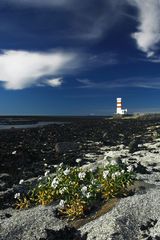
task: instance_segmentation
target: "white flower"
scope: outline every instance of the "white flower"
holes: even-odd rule
[[[103,160],[107,160],[108,156],[104,155],[104,156]]]
[[[65,174],[66,176],[70,173],[70,169],[67,168],[64,172],[64,176]]]
[[[17,151],[16,150],[12,152],[12,155],[15,155]]]
[[[111,165],[116,165],[118,163],[114,160],[112,160],[111,163]]]
[[[95,172],[95,168],[91,168],[89,171],[92,173]]]
[[[115,173],[112,173],[112,178],[115,179],[115,175],[116,177]]]
[[[133,171],[133,167],[132,166],[128,166],[127,169],[128,173],[129,172]]]
[[[109,165],[109,164],[108,160],[107,163],[106,161],[104,165],[105,167]]]
[[[115,176],[120,176],[121,175],[120,172],[115,172]]]
[[[90,198],[91,197],[91,193],[89,191],[86,195],[86,198]]]
[[[59,190],[60,195],[61,194],[62,194],[68,189],[65,187]]]
[[[44,166],[47,167],[49,165],[46,163],[44,163]]]
[[[58,165],[53,165],[55,169],[56,167],[57,169]]]
[[[64,208],[65,204],[65,201],[64,200],[60,200],[59,205],[60,208]]]
[[[52,183],[54,183],[58,181],[57,177],[55,177],[54,179],[53,177]]]
[[[85,195],[87,191],[87,187],[85,186],[84,185],[81,189],[82,194]]]
[[[127,160],[125,159],[123,159],[121,160],[123,164],[127,164]]]
[[[19,184],[22,184],[24,181],[22,178],[19,182]]]
[[[78,175],[79,179],[82,180],[85,178],[86,174],[85,172],[80,172]]]
[[[137,168],[138,166],[137,162],[136,164],[135,162],[134,167]]]
[[[68,189],[65,187],[61,190],[64,192]]]
[[[61,188],[59,191],[60,194],[63,194],[63,190]]]
[[[41,175],[38,179],[39,181],[42,180],[42,176]]]
[[[15,200],[16,199],[20,198],[20,193],[16,193],[14,196]]]
[[[50,170],[47,170],[44,175],[45,176],[47,176],[50,172]]]
[[[121,172],[123,175],[125,171],[123,170]]]
[[[97,182],[94,180],[92,180],[91,183],[93,185]]]
[[[105,178],[106,179],[109,173],[109,171],[107,170],[103,172],[103,178]]]
[[[52,182],[51,185],[51,187],[55,188],[53,189],[57,188],[59,182],[57,178],[55,177]]]
[[[80,163],[82,160],[83,159],[77,158],[76,161],[78,163]]]
[[[53,183],[52,181],[51,188],[52,186],[55,190],[57,188],[58,184],[57,183]]]

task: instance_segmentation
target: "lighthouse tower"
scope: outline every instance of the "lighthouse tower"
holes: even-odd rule
[[[117,103],[116,114],[118,114],[125,115],[123,114],[127,113],[127,109],[122,109],[122,98],[117,98]]]

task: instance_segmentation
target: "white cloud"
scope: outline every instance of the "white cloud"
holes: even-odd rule
[[[147,57],[153,57],[156,52],[157,46],[157,45],[160,41],[160,0],[143,0],[145,1],[139,0],[128,0],[130,4],[138,8],[138,23],[139,21],[138,31],[132,34],[132,37],[136,40],[138,48],[147,54]]]
[[[76,55],[71,53],[57,52],[49,52],[45,53],[35,52],[22,51],[10,50],[5,50],[0,55],[0,81],[3,81],[3,86],[7,89],[23,89],[31,86],[40,84],[42,79],[46,78],[46,83],[56,87],[63,80],[57,79],[48,80],[48,76],[50,77],[54,77],[60,74],[64,74],[71,70],[72,70],[76,67],[75,60]],[[45,83],[43,79],[43,84]]]
[[[62,85],[63,81],[63,79],[61,78],[55,78],[53,79],[47,80],[47,84],[52,87],[58,87]]]

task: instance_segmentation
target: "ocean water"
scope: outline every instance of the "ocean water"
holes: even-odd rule
[[[67,124],[67,122],[37,122],[39,123],[27,124],[0,124],[0,130],[15,128],[15,129],[28,128],[34,128],[48,125],[53,124]]]

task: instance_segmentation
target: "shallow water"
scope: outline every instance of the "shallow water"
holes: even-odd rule
[[[39,123],[27,124],[0,124],[0,130],[9,129],[16,128],[14,129],[29,128],[34,128],[48,125],[53,124],[65,124],[68,122],[37,122]]]

